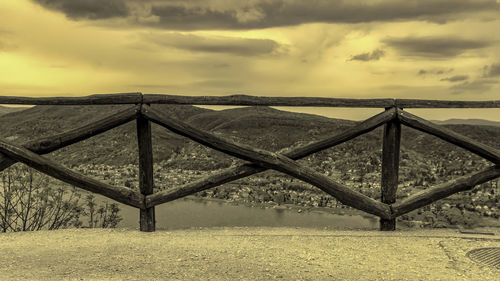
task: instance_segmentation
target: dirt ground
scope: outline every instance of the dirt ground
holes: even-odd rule
[[[404,230],[395,232],[326,230],[298,228],[210,228],[143,233],[136,230],[116,229],[80,229],[0,234],[0,280],[272,280],[276,279],[283,280],[498,280],[500,270],[480,265],[464,255],[470,250],[483,247],[500,247],[500,233],[494,228],[495,236],[462,234],[455,230]]]

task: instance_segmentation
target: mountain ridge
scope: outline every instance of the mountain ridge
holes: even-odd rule
[[[430,120],[433,122],[437,124],[444,125],[474,125],[487,126],[491,126],[500,127],[500,121],[495,121],[484,119],[467,119],[451,118],[453,119],[441,120]]]

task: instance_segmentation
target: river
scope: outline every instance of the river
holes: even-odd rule
[[[156,229],[170,230],[191,228],[208,227],[248,227],[255,226],[278,227],[299,227],[316,228],[339,229],[378,229],[378,219],[370,216],[332,214],[332,213],[317,211],[304,211],[299,213],[297,209],[275,208],[251,207],[244,205],[239,205],[218,201],[185,198],[163,204],[155,207],[156,225]],[[137,229],[139,226],[139,210],[135,208],[120,204],[120,215],[124,218],[118,225],[119,228],[128,228]],[[96,196],[97,201],[100,202],[107,198]]]

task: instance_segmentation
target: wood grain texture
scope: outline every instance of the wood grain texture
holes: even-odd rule
[[[500,164],[500,151],[492,147],[486,145],[448,129],[442,126],[438,125],[402,110],[398,108],[398,118],[402,124],[432,135],[465,149],[496,164]]]
[[[500,108],[500,100],[480,101],[464,101],[442,100],[429,100],[407,99],[396,99],[395,106],[401,108]]]
[[[118,93],[116,94],[100,94],[78,97],[30,97],[8,96],[0,96],[0,104],[13,104],[36,105],[98,105],[121,104],[135,104],[142,103],[142,93]]]
[[[456,193],[472,189],[477,185],[481,184],[494,179],[500,176],[500,166],[492,166],[492,167],[471,175],[461,177],[456,179],[419,192],[408,197],[403,200],[392,205],[393,213],[394,217],[400,216],[404,214],[427,205]]]
[[[192,182],[173,189],[165,190],[146,196],[146,206],[153,206],[164,203],[186,196],[239,179],[267,170],[267,169],[257,165],[251,164],[244,164],[233,168],[229,168],[213,175],[208,176]],[[392,108],[368,119],[338,134],[294,148],[287,148],[283,149],[278,152],[292,159],[296,160],[331,147],[345,142],[365,133],[369,132],[382,125],[386,122],[396,117],[396,110]]]
[[[114,114],[81,127],[48,137],[23,144],[22,146],[27,149],[38,154],[45,154],[84,140],[102,133],[135,119],[137,114],[140,110],[140,106],[134,106],[120,111]],[[9,158],[2,154],[0,154],[0,172],[17,162],[14,160]]]
[[[146,207],[149,207],[158,205],[178,199],[192,194],[230,182],[267,170],[268,169],[252,164],[245,164],[232,168],[228,168],[215,174],[198,179],[178,187],[157,192],[151,195],[146,196]]]
[[[151,94],[144,94],[143,102],[149,104],[180,104],[203,105],[233,105],[256,106],[305,106],[328,107],[348,107],[371,108],[385,108],[394,106],[395,102],[394,99],[359,99],[337,98],[305,97],[270,97],[241,95],[219,96],[187,96],[173,95]]]
[[[427,100],[413,99],[395,99],[391,98],[373,99],[327,98],[319,97],[273,97],[240,95],[218,96],[194,96],[159,94],[147,94],[143,95],[137,91],[133,93],[99,94],[80,97],[33,97],[11,96],[0,96],[0,104],[50,105],[88,105],[111,104],[136,104],[140,103],[149,104],[176,104],[209,105],[278,106],[304,106],[327,107],[347,107],[370,108],[386,108],[390,107],[409,108],[500,108],[500,100],[480,101]]]
[[[136,119],[137,127],[138,150],[139,154],[139,188],[142,195],[145,196],[152,194],[153,192],[154,181],[153,176],[153,161],[152,150],[151,127],[150,121],[140,116]],[[145,208],[140,208],[140,231],[149,232],[155,231],[155,211],[154,207]]]
[[[270,97],[241,95],[219,96],[188,96],[157,94],[144,94],[144,103],[154,104],[155,103],[178,104],[213,105],[222,105],[273,106],[305,106],[328,107],[348,107],[371,108],[386,108],[390,107],[409,108],[500,108],[500,100],[480,101],[464,101],[442,100],[399,99],[386,98],[380,99],[360,99],[338,98],[302,97]]]
[[[281,153],[291,158],[296,160],[321,151],[341,144],[373,130],[391,120],[397,117],[395,108],[391,108],[387,110],[363,121],[352,127],[351,127],[340,133],[315,142],[310,143],[293,149],[284,149]]]
[[[346,186],[336,182],[325,176],[307,167],[302,166],[293,160],[283,155],[271,152],[226,140],[207,132],[197,129],[186,123],[168,118],[157,111],[147,106],[143,106],[142,111],[143,115],[155,123],[199,143],[225,153],[257,164],[261,166],[279,171],[300,179],[317,187],[336,198],[341,202],[345,204],[364,211],[387,219],[391,217],[389,206],[352,190]]]
[[[124,204],[138,208],[144,208],[144,196],[138,192],[136,192],[131,189],[124,187],[118,187],[107,184],[73,171],[53,161],[43,157],[22,147],[15,146],[9,143],[0,140],[0,151],[9,157],[25,164],[41,172],[67,183],[92,192],[100,194]]]
[[[401,129],[401,123],[396,119],[386,123],[385,125],[383,138],[382,159],[381,188],[381,201],[386,204],[391,204],[395,203],[399,176],[399,159],[400,151]],[[395,219],[381,219],[380,224],[380,230],[387,231],[392,231],[396,229],[396,223]]]

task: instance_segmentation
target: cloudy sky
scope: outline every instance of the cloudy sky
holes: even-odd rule
[[[99,93],[132,92],[196,95],[221,95],[238,94],[280,96],[309,96],[363,98],[380,98],[384,97],[468,100],[500,100],[500,0],[388,0],[344,0],[250,0],[246,1],[220,0],[0,0],[0,88],[3,95],[44,96],[66,95],[71,96]],[[500,120],[500,111],[479,112],[472,116]],[[462,109],[458,115],[449,117],[464,117]]]

